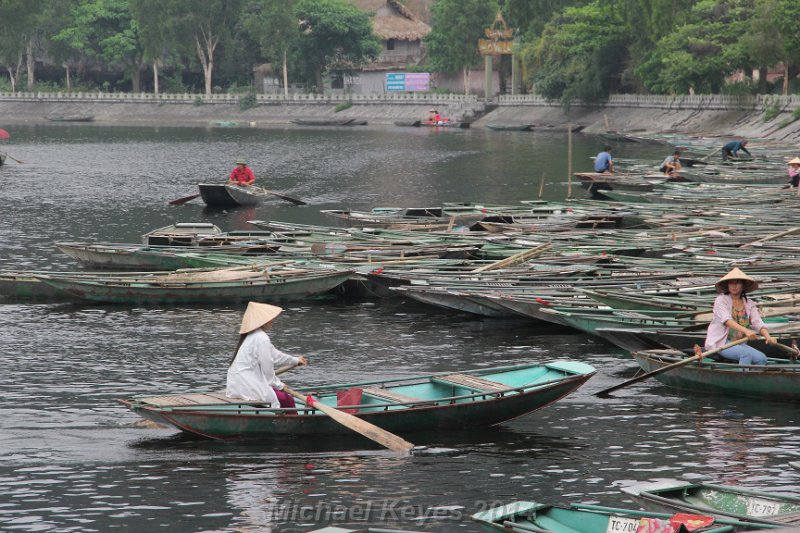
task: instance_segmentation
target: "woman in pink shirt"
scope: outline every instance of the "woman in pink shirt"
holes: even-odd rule
[[[788,175],[790,179],[790,183],[792,187],[797,187],[800,183],[800,158],[796,157],[788,162]]]
[[[713,310],[713,318],[708,328],[705,343],[705,350],[711,350],[745,337],[749,340],[756,340],[756,330],[761,334],[767,344],[776,344],[776,340],[771,336],[758,311],[756,302],[747,295],[758,288],[758,283],[739,269],[735,268],[718,281],[715,286],[719,294],[715,300]],[[764,365],[767,361],[766,354],[744,343],[726,349],[719,352],[723,358],[735,361],[742,365]]]

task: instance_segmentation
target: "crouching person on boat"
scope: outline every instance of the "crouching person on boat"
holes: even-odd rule
[[[243,159],[238,159],[235,163],[235,167],[230,174],[228,182],[229,185],[248,186],[255,184],[255,176],[252,170],[247,166],[247,162]]]
[[[282,390],[284,385],[275,373],[276,366],[297,365],[308,365],[307,360],[303,357],[294,357],[275,348],[266,332],[283,309],[273,305],[249,302],[243,318],[240,330],[240,339],[235,355],[231,361],[227,373],[226,397],[269,403],[272,407],[295,408],[294,398]]]
[[[705,351],[711,350],[745,337],[749,340],[756,340],[756,330],[762,335],[767,344],[776,344],[777,342],[770,334],[759,313],[756,302],[747,295],[758,288],[758,283],[739,269],[735,268],[717,282],[715,286],[719,294],[715,300],[713,308],[713,318],[708,328],[705,343]],[[736,361],[743,365],[766,365],[767,359],[766,354],[744,343],[720,351],[719,354],[726,359]]]

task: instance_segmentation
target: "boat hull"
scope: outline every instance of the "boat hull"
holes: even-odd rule
[[[721,363],[705,363],[701,365],[687,364],[659,374],[654,377],[668,386],[680,389],[696,390],[711,393],[725,394],[732,398],[744,396],[796,402],[800,400],[800,364],[771,364],[763,366],[742,366],[737,364]],[[651,372],[681,359],[662,355],[656,355],[652,352],[631,352],[634,358],[645,372]]]
[[[451,390],[437,383],[429,376],[397,380],[404,383],[419,382],[402,387],[402,391],[420,395],[405,402],[386,400],[361,400],[362,404],[354,407],[353,415],[394,433],[403,434],[420,431],[454,430],[497,425],[549,405],[580,387],[594,374],[595,368],[581,363],[564,361],[541,365],[521,365],[490,371],[480,371],[482,375],[512,383],[505,392],[477,392],[454,386],[450,394],[429,395],[428,390]],[[297,414],[285,414],[286,410],[266,408],[255,401],[221,405],[165,407],[148,403],[153,401],[145,397],[121,401],[139,415],[159,423],[170,425],[189,433],[216,439],[263,439],[294,436],[351,435],[351,430],[319,412],[300,408]],[[336,391],[359,386],[364,390],[375,381],[301,390],[302,394],[314,394],[319,401],[335,405]],[[514,380],[526,381],[525,372],[536,378],[516,386]],[[479,372],[464,372],[463,375],[477,375]]]
[[[212,207],[238,207],[253,206],[257,205],[263,201],[266,195],[262,189],[257,187],[241,187],[232,185],[220,184],[198,184],[199,191],[202,199],[207,206]]]

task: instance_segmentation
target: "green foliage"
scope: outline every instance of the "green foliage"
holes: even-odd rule
[[[353,105],[352,101],[348,100],[347,101],[337,104],[334,109],[334,112],[338,112],[351,108]]]
[[[588,101],[603,100],[620,85],[619,75],[627,58],[627,38],[622,27],[622,20],[616,11],[607,9],[599,0],[582,7],[566,9],[545,26],[544,33],[535,47],[529,49],[523,56],[528,71],[533,73],[532,80],[541,94],[549,99],[560,99],[564,106],[575,100]]]
[[[204,98],[200,96],[196,96],[193,102],[193,106],[197,107],[205,105],[206,103]]]
[[[721,94],[732,95],[754,95],[757,91],[757,84],[752,80],[746,80],[741,81],[725,83],[721,90]]]
[[[781,108],[780,103],[777,98],[767,97],[764,107],[764,112],[762,117],[764,122],[768,122],[772,120],[778,116],[781,112]]]
[[[753,0],[700,0],[691,11],[688,22],[660,40],[636,70],[649,90],[665,93],[687,93],[691,89],[698,93],[715,93],[720,91],[725,82],[725,77],[737,70],[748,66],[748,54],[740,39],[746,32],[753,13]]]
[[[238,107],[240,111],[244,111],[258,107],[260,105],[257,100],[255,92],[250,92],[238,98]]]
[[[344,0],[298,0],[295,6],[295,15],[301,22],[301,34],[297,42],[298,57],[304,61],[307,73],[313,75],[318,91],[322,89],[322,73],[327,71],[343,73],[350,72],[367,61],[377,58],[381,50],[381,42],[372,32],[371,20],[368,15]]]
[[[453,73],[465,68],[471,68],[479,63],[478,39],[485,37],[484,30],[491,25],[498,10],[498,6],[495,0],[438,0],[431,6],[432,22],[432,30],[425,40],[428,46],[429,62],[432,69],[439,72]]]

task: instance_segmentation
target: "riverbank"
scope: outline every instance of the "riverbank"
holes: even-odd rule
[[[19,93],[15,95],[0,94],[0,111],[4,125],[24,123],[43,123],[56,116],[91,117],[98,123],[128,125],[244,126],[265,127],[290,123],[295,119],[355,119],[375,125],[390,125],[397,121],[413,121],[423,119],[433,107],[454,121],[470,121],[475,129],[491,124],[580,124],[588,134],[608,131],[670,131],[711,136],[741,136],[789,141],[800,140],[800,120],[795,120],[793,114],[800,105],[800,98],[794,96],[784,97],[682,96],[678,97],[626,95],[613,96],[603,105],[574,105],[567,112],[558,104],[533,95],[500,97],[497,104],[488,107],[471,95],[406,94],[392,95],[294,95],[287,99],[277,95],[258,95],[254,107],[242,110],[237,95],[215,95],[209,100],[196,95],[104,94],[63,94]]]

